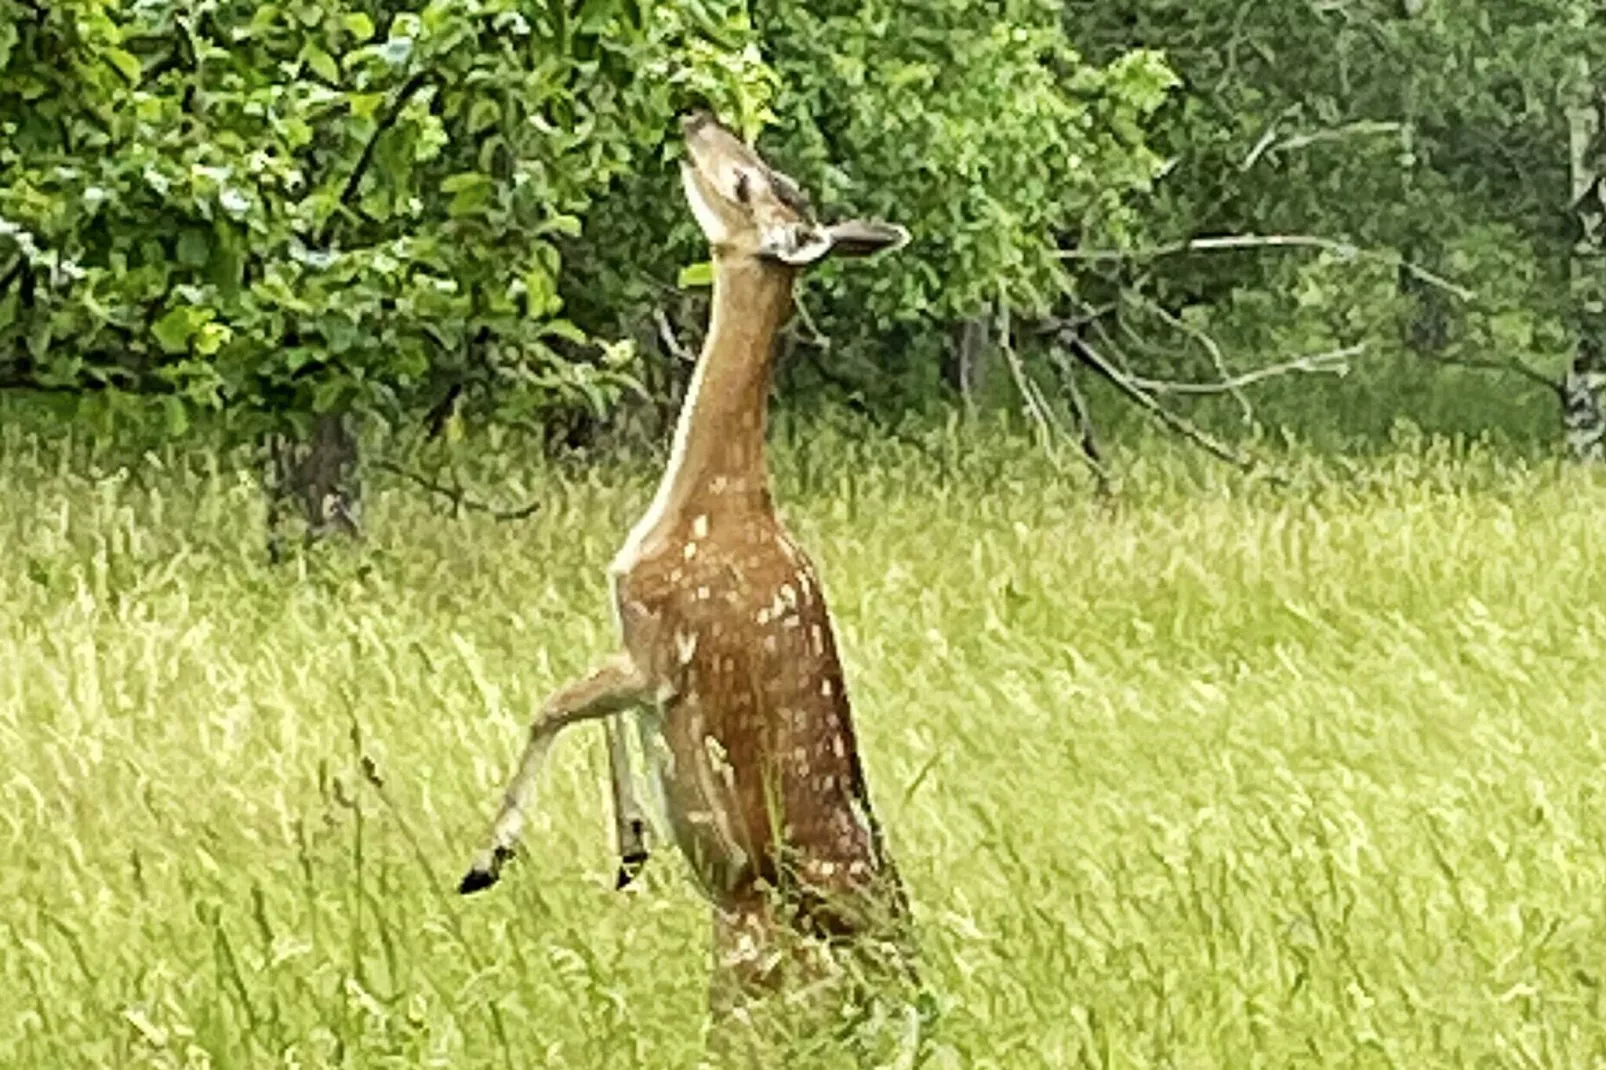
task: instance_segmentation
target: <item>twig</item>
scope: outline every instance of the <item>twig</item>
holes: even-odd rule
[[[1024,401],[1027,413],[1036,426],[1040,443],[1051,461],[1057,466],[1060,459],[1054,448],[1055,432],[1067,439],[1071,436],[1059,423],[1047,399],[1025,368],[1013,344],[1007,296],[1001,292],[997,308],[997,324],[998,344]]]
[[[1220,379],[1218,392],[1230,394],[1239,406],[1245,424],[1253,421],[1253,408],[1226,363],[1225,357],[1218,343],[1208,332],[1172,313],[1154,300],[1134,291],[1126,291],[1124,295],[1160,318],[1175,329],[1195,339],[1208,353]]]
[[[1399,134],[1403,125],[1397,122],[1358,121],[1340,127],[1293,135],[1281,141],[1277,141],[1277,128],[1275,122],[1264,134],[1240,166],[1240,172],[1247,172],[1262,155],[1273,154],[1281,150],[1301,149],[1313,144],[1344,139],[1353,136],[1368,136],[1384,134]]]
[[[0,276],[0,293],[4,293],[21,274],[27,261],[27,256],[20,252],[15,259],[7,268],[4,274]]]
[[[1113,492],[1113,482],[1097,438],[1090,407],[1078,384],[1075,367],[1066,360],[1058,347],[1050,347],[1050,356],[1060,371],[1079,430],[1079,444],[1085,461],[1094,474],[1099,494],[1107,496]]]
[[[1207,433],[1188,420],[1169,411],[1150,394],[1133,384],[1130,380],[1074,333],[1062,332],[1058,337],[1080,360],[1109,381],[1124,395],[1153,415],[1173,431],[1188,439],[1217,459],[1245,471],[1253,471],[1257,466],[1256,461],[1239,453]],[[1270,477],[1277,482],[1286,482],[1282,477],[1271,472]]]
[[[432,493],[445,497],[451,501],[455,515],[465,510],[487,513],[496,521],[515,521],[525,519],[535,514],[543,505],[538,499],[518,509],[504,511],[470,498],[462,486],[447,486],[389,461],[382,459],[374,462],[374,467],[405,479]]]
[[[419,89],[435,78],[433,72],[419,71],[401,86],[376,124],[374,130],[365,143],[352,170],[343,184],[337,203],[338,208],[346,207],[372,162],[378,141],[396,123],[402,111]],[[318,230],[315,244],[320,247],[327,246],[336,213],[332,210]]]
[[[821,331],[809,312],[806,303],[799,296],[794,302],[798,322],[805,326],[809,335],[809,341],[820,349],[827,350],[831,349],[831,339]]]
[[[1260,368],[1215,383],[1157,380],[1128,375],[1128,379],[1135,387],[1160,395],[1190,395],[1194,396],[1233,393],[1260,381],[1292,373],[1323,373],[1344,374],[1349,359],[1363,354],[1368,347],[1364,342],[1348,347],[1298,358]]]
[[[443,433],[455,410],[457,402],[464,390],[464,382],[459,379],[450,385],[443,398],[428,410],[425,415],[426,437],[431,440],[438,439]]]
[[[1007,298],[1000,300],[997,311],[999,344],[1023,400],[1025,409],[1037,429],[1039,441],[1052,459],[1054,458],[1051,430],[1047,416],[1039,407],[1037,397],[1009,337],[1008,307]]]
[[[1113,249],[1062,250],[1057,255],[1064,260],[1111,261],[1150,259],[1190,252],[1268,248],[1312,248],[1333,252],[1347,259],[1365,259],[1389,264],[1407,272],[1425,283],[1443,290],[1469,303],[1477,302],[1476,292],[1457,285],[1397,254],[1364,249],[1350,243],[1312,235],[1259,235],[1247,234],[1196,239],[1129,250]]]
[[[652,314],[659,338],[671,355],[682,362],[695,364],[696,360],[680,341],[661,306],[655,306]]]
[[[1563,383],[1546,375],[1519,358],[1513,357],[1506,361],[1484,360],[1473,358],[1461,358],[1435,357],[1428,359],[1429,363],[1447,366],[1457,366],[1477,370],[1498,372],[1517,375],[1558,394],[1564,393]]]

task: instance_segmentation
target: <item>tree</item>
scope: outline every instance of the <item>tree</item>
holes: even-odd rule
[[[81,0],[46,5],[0,0],[0,384],[16,388],[160,394],[175,432],[198,410],[226,410],[241,430],[300,439],[305,450],[351,450],[350,421],[363,413],[409,422],[443,404],[527,416],[580,407],[602,410],[631,386],[636,365],[630,346],[591,338],[566,315],[560,284],[567,254],[583,237],[585,215],[602,192],[657,153],[687,93],[738,106],[768,85],[739,2],[537,4],[512,0],[433,0],[421,8],[356,0],[120,4]],[[278,464],[282,475],[341,469],[341,465]],[[309,502],[329,500],[305,486],[289,489]]]

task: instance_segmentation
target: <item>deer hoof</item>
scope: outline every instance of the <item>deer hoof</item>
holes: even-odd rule
[[[645,865],[649,856],[645,850],[628,853],[622,857],[616,880],[616,890],[622,890],[634,881]]]
[[[499,875],[491,870],[476,867],[469,870],[461,880],[458,889],[460,895],[469,895],[490,887],[497,883]]]
[[[479,859],[460,881],[458,891],[460,895],[469,895],[493,886],[499,881],[501,867],[504,861],[511,856],[512,852],[504,847],[498,849]]]

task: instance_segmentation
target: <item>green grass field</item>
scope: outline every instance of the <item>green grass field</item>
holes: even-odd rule
[[[1159,449],[1126,458],[1119,503],[1093,502],[1079,473],[1057,476],[1022,448],[934,439],[932,452],[824,440],[780,456],[778,487],[791,524],[819,561],[841,634],[872,793],[915,901],[928,977],[943,1006],[922,1055],[934,1067],[1598,1067],[1606,1065],[1606,741],[1606,573],[1598,547],[1606,478],[1435,444],[1342,467],[1294,458],[1295,484],[1277,489]],[[637,891],[614,893],[601,730],[582,726],[559,744],[521,860],[494,894],[462,901],[450,891],[481,837],[534,703],[610,645],[602,568],[652,489],[650,463],[580,478],[531,467],[502,496],[540,493],[546,510],[519,524],[446,517],[418,490],[372,487],[369,543],[273,571],[261,560],[261,504],[249,476],[187,456],[92,464],[19,433],[0,435],[0,1065],[22,1067],[694,1067],[700,1059],[708,916],[675,853],[660,849]],[[371,757],[384,788],[364,782],[361,756]]]

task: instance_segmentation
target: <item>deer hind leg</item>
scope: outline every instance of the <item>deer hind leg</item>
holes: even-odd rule
[[[736,904],[716,905],[713,912],[712,965],[709,989],[709,1019],[708,1052],[717,1067],[747,1066],[758,1067],[775,1064],[773,1028],[765,1012],[784,979],[783,933],[767,899],[759,895]]]
[[[477,858],[458,886],[461,894],[469,894],[491,886],[499,879],[501,867],[512,855],[523,827],[524,813],[552,743],[559,731],[575,722],[609,716],[643,703],[649,691],[645,676],[628,653],[615,653],[588,675],[550,695],[531,725],[529,738],[518,769],[507,790],[493,826],[489,846]]]
[[[842,969],[830,941],[802,930],[796,923],[795,910],[776,889],[766,889],[753,898],[715,908],[713,945],[714,961],[709,996],[709,1054],[717,1066],[766,1068],[791,1064],[801,1059],[812,1065],[824,1054],[845,1055],[844,1012],[852,999],[854,979]],[[836,1059],[822,1065],[837,1065]]]
[[[637,877],[649,858],[645,814],[636,792],[623,725],[616,719],[608,719],[604,724],[607,740],[616,840],[620,861],[615,887],[622,890]]]

